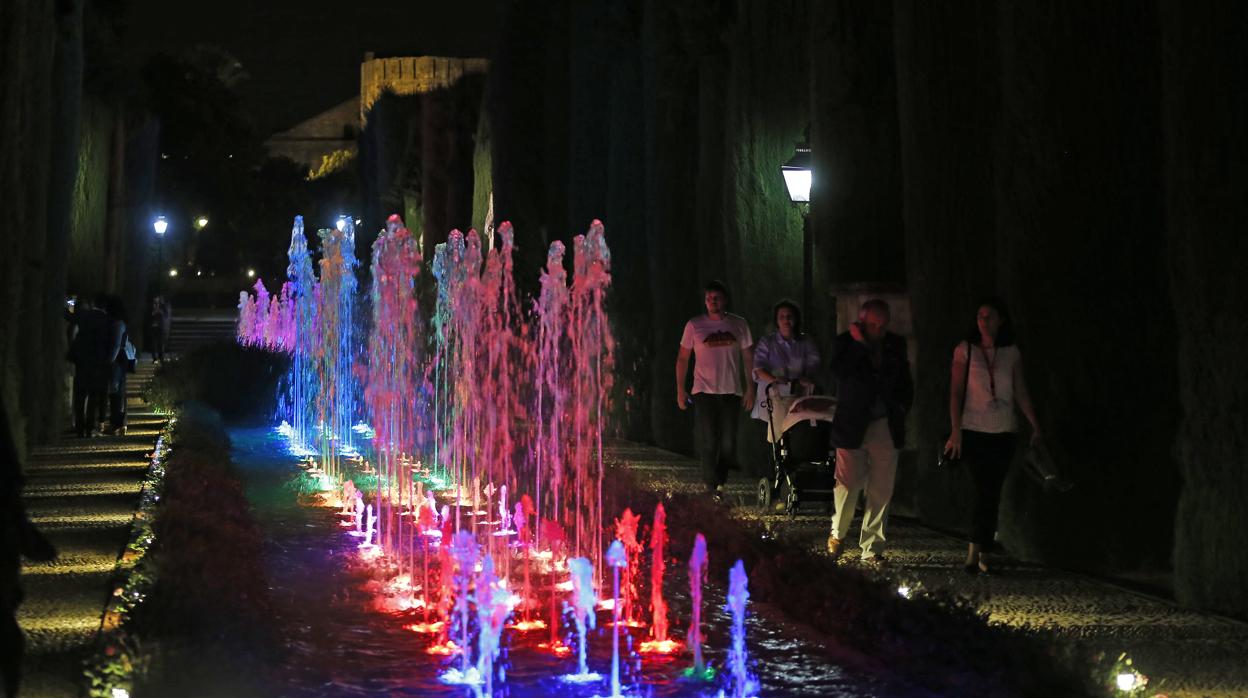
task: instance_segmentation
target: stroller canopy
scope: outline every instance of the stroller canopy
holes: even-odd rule
[[[771,419],[772,428],[768,430],[768,442],[773,443],[792,427],[804,421],[814,422],[819,421],[831,422],[835,416],[836,398],[831,396],[813,395],[801,397],[782,397],[772,398]]]

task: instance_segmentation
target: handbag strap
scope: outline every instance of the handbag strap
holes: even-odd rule
[[[965,408],[967,397],[967,391],[969,379],[969,369],[971,361],[971,346],[968,339],[966,342],[967,349],[963,380],[963,395],[960,410],[963,421],[965,416]]]

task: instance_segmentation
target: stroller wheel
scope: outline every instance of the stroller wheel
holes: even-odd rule
[[[790,519],[794,518],[799,504],[796,490],[787,473],[781,480],[779,490],[776,494],[775,499],[775,504],[776,508],[781,509]]]
[[[770,509],[773,499],[773,492],[770,478],[760,478],[757,487],[757,505],[765,511]]]

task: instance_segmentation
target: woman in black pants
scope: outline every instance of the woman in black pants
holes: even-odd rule
[[[1031,442],[1038,443],[1041,433],[1024,377],[1021,356],[1015,343],[1007,309],[999,299],[988,299],[977,306],[974,325],[953,355],[950,398],[951,435],[944,449],[967,464],[975,486],[972,535],[964,570],[969,574],[989,573],[992,569],[988,554],[995,536],[1000,495],[1017,443],[1017,407],[1032,426]]]

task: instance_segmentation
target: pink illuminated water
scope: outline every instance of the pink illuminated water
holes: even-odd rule
[[[645,548],[640,516],[627,508],[612,524],[603,504],[605,405],[614,377],[614,345],[606,303],[611,284],[611,257],[600,220],[571,242],[573,274],[564,270],[565,245],[552,242],[537,297],[525,314],[513,276],[514,230],[506,221],[498,229],[498,245],[484,252],[477,231],[453,231],[435,253],[431,268],[438,290],[433,308],[421,308],[416,291],[423,270],[419,247],[398,216],[392,216],[372,247],[371,267],[370,318],[357,319],[352,227],[321,231],[320,282],[311,277],[310,262],[274,299],[257,283],[255,297],[240,298],[239,334],[270,348],[293,347],[302,393],[286,409],[303,426],[288,429],[292,438],[317,445],[316,477],[325,479],[323,504],[350,513],[355,534],[349,564],[363,566],[374,579],[370,608],[401,616],[405,633],[429,639],[422,651],[454,664],[439,672],[440,679],[489,696],[519,672],[508,647],[544,652],[541,667],[577,652],[576,671],[563,677],[572,684],[601,681],[591,662],[605,662],[602,649],[595,649],[597,599],[611,570],[611,696],[641,682],[642,658],[631,649],[644,624],[639,583]],[[669,638],[668,603],[665,593],[666,512],[658,505],[650,534],[651,624],[646,661],[667,667],[682,645]],[[689,646],[699,677],[708,675],[703,624],[703,585],[707,572],[706,542],[699,533],[689,565]],[[306,251],[292,235],[292,269],[304,267]]]

